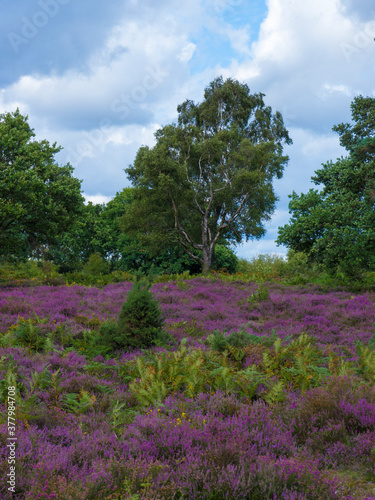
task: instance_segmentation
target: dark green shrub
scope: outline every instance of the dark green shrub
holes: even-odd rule
[[[46,340],[46,335],[41,332],[40,325],[37,323],[41,323],[46,322],[36,317],[35,319],[30,319],[18,321],[17,325],[13,331],[13,336],[15,340],[17,346],[27,347],[33,350],[38,351],[42,350],[45,344]]]
[[[99,344],[105,348],[107,348],[103,350],[107,352],[115,350],[122,348],[118,336],[118,322],[115,320],[109,320],[102,323],[99,327],[99,335],[96,339],[96,343]]]
[[[154,299],[152,294],[149,289],[151,284],[145,280],[134,282],[132,289],[128,293],[126,302],[123,305],[119,317],[117,342],[122,346],[137,348],[147,348],[154,344],[155,338],[161,338],[163,334],[163,326],[164,320],[160,311],[158,302]]]
[[[110,264],[104,260],[100,253],[95,253],[90,255],[88,262],[84,265],[83,269],[83,273],[94,276],[107,275],[110,271]]]
[[[218,244],[215,249],[215,269],[219,270],[224,269],[231,274],[235,273],[238,269],[239,261],[238,257],[235,255],[234,251],[227,247],[223,245]]]
[[[152,293],[149,291],[150,283],[145,280],[135,282],[132,288],[129,292],[120,312],[118,321],[112,320],[106,321],[101,324],[99,328],[99,334],[96,340],[97,345],[103,346],[103,351],[110,352],[132,348],[137,349],[144,348],[148,348],[154,345],[163,345],[172,339],[162,328],[164,321],[158,303],[153,297]]]
[[[251,343],[252,337],[252,335],[244,330],[238,330],[240,331],[236,331],[232,332],[226,337],[228,345],[234,347],[239,348],[247,346]]]

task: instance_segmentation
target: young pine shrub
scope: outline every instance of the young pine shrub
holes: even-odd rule
[[[150,283],[145,280],[135,282],[132,288],[129,292],[120,312],[118,322],[113,321],[105,322],[99,327],[100,337],[100,342],[106,345],[113,351],[131,348],[135,349],[148,348],[154,345],[159,345],[163,340],[167,340],[167,336],[163,331],[163,327],[164,319],[160,310],[158,302],[154,299],[150,289]]]
[[[118,327],[118,332],[120,344],[135,348],[148,348],[155,344],[155,340],[163,336],[163,327],[164,319],[160,310],[158,302],[154,299],[150,289],[150,283],[145,280],[134,282],[133,288],[129,291],[126,302],[123,305],[119,316]]]

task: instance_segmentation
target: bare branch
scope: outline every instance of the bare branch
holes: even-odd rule
[[[247,192],[243,197],[243,198],[240,205],[237,209],[235,213],[232,215],[228,221],[222,221],[222,222],[219,227],[218,230],[219,231],[229,226],[237,217],[240,213],[246,201],[249,197],[249,195]]]
[[[188,246],[185,241],[183,241],[180,237],[179,240],[180,243],[184,248],[187,254],[193,259],[203,265],[203,259],[202,259],[195,255],[191,253],[191,252]]]
[[[200,215],[204,215],[205,213],[204,211],[199,204],[196,197],[196,195],[194,192],[194,200],[199,212],[202,214]]]
[[[180,234],[178,235],[183,236],[189,245],[197,250],[202,250],[202,245],[197,244],[193,242],[193,241],[188,234],[184,229],[181,224],[178,218],[178,212],[176,204],[172,196],[170,196],[171,198],[175,219],[175,230]]]

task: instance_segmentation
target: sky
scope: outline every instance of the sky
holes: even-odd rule
[[[279,199],[273,217],[266,225],[266,235],[260,240],[250,240],[235,248],[238,257],[250,258],[262,253],[286,254],[287,248],[275,244],[278,228],[289,222],[288,196],[293,191],[306,193],[314,185],[310,179],[323,163],[346,155],[332,126],[351,120],[350,104],[357,95],[375,97],[375,2],[371,0],[112,0],[3,0],[0,21],[0,114],[18,109],[27,116],[38,140],[45,139],[64,148],[56,157],[59,164],[72,163],[75,177],[81,179],[85,198],[96,203],[107,202],[130,183],[123,170],[132,164],[141,145],[154,146],[154,131],[177,120],[177,106],[187,99],[200,102],[209,83],[220,75],[248,84],[251,93],[263,92],[265,103],[281,113],[294,144],[283,149],[290,158],[282,179],[273,183]]]

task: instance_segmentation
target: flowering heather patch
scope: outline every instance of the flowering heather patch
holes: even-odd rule
[[[19,500],[53,499],[70,500],[144,500],[341,499],[375,499],[375,349],[368,347],[375,319],[374,295],[369,293],[354,296],[345,292],[324,293],[316,287],[291,288],[269,284],[269,295],[253,284],[197,279],[154,285],[152,289],[166,318],[166,325],[177,343],[174,350],[158,347],[145,351],[126,352],[111,360],[99,355],[91,360],[69,348],[37,352],[24,347],[0,347],[0,471],[3,478],[8,471],[6,439],[7,386],[16,385],[17,470],[15,495],[10,496],[4,481],[0,486],[0,499]],[[117,317],[132,283],[118,283],[100,289],[81,287],[39,287],[23,289],[2,289],[0,297],[1,330],[5,334],[17,321],[17,317],[45,319],[40,328],[55,330],[60,323],[78,334],[84,330],[94,331],[103,320]],[[243,334],[234,335],[246,323]],[[355,344],[359,339],[363,344],[360,350]],[[183,337],[189,339],[176,347]],[[257,341],[262,335],[269,340]]]
[[[154,285],[151,290],[159,301],[166,320],[166,326],[178,341],[187,336],[195,346],[216,329],[229,332],[240,329],[242,325],[247,324],[247,331],[260,335],[270,335],[273,328],[279,337],[297,336],[304,332],[314,337],[323,345],[332,344],[335,350],[339,344],[350,348],[354,354],[353,344],[358,340],[367,345],[372,335],[375,318],[375,294],[367,292],[356,296],[346,292],[322,292],[317,286],[290,287],[274,284],[269,285],[269,299],[257,302],[250,299],[259,286],[251,283],[231,282],[198,278],[193,280]],[[20,317],[29,318],[35,315],[39,318],[48,318],[47,327],[53,330],[62,322],[75,332],[85,330],[96,317],[100,322],[117,316],[133,283],[126,282],[108,285],[102,289],[79,286],[61,287],[9,288],[0,290],[0,332],[4,333]]]

